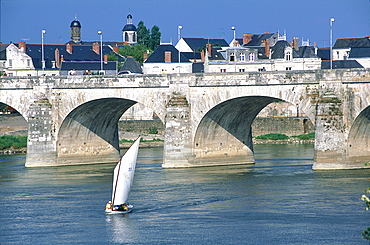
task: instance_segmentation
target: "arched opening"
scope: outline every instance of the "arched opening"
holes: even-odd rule
[[[290,105],[295,113],[294,116],[286,110],[287,115],[281,115],[281,110],[276,112],[272,111],[271,112],[275,121],[271,124],[272,120],[261,119],[259,123],[262,124],[261,121],[265,120],[264,124],[270,127],[263,130],[257,126],[253,124],[260,111],[272,102],[281,102],[281,100],[273,97],[253,96],[247,97],[241,97],[229,100],[219,104],[207,112],[199,124],[196,132],[193,144],[194,161],[195,165],[216,165],[243,164],[254,163],[253,137],[265,133],[263,132],[271,133],[274,131],[281,131],[273,133],[282,133],[281,129],[284,124],[288,122],[294,123],[300,126],[302,134],[306,131],[314,130],[312,125],[308,125],[309,119],[301,116],[305,115],[298,110],[296,105]],[[286,127],[284,132],[290,136],[298,134],[299,129]],[[277,117],[279,113],[281,117]],[[274,129],[273,125],[277,125]]]
[[[369,163],[370,149],[370,106],[362,111],[357,117],[354,122],[349,132],[348,139],[348,143],[347,145],[349,161],[354,163],[358,162],[359,166],[363,168],[365,163]]]
[[[26,153],[27,144],[28,128],[28,124],[24,117],[17,110],[11,106],[0,102],[0,136],[2,139],[0,143],[0,153],[4,154],[5,153]]]
[[[69,113],[63,122],[60,128],[56,145],[57,151],[57,165],[76,164],[88,164],[95,163],[116,162],[120,155],[120,137],[118,124],[124,113],[131,107],[138,103],[132,100],[117,98],[106,98],[87,102],[79,106]]]

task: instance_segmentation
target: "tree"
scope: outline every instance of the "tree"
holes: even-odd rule
[[[150,37],[150,33],[149,29],[146,28],[143,21],[139,21],[137,31],[138,43],[144,45],[148,47]]]
[[[118,53],[125,57],[132,56],[134,59],[142,64],[143,62],[143,55],[148,49],[145,45],[141,44],[135,44],[137,45],[130,46],[126,46],[119,48]]]
[[[148,47],[152,50],[154,50],[160,45],[161,35],[160,31],[158,26],[154,25],[151,30],[149,43]]]

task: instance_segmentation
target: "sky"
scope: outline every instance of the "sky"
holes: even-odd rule
[[[24,41],[31,43],[41,43],[42,29],[46,30],[44,37],[44,44],[62,44],[70,41],[70,23],[77,17],[81,24],[81,41],[92,41],[99,40],[98,30],[102,31],[104,41],[122,41],[122,29],[126,23],[126,18],[129,12],[133,17],[132,21],[137,27],[138,21],[143,21],[145,26],[150,29],[155,25],[159,27],[162,34],[161,42],[176,44],[178,37],[178,26],[182,26],[180,37],[223,38],[229,42],[233,39],[233,32],[231,26],[235,27],[236,37],[241,38],[244,33],[261,34],[265,32],[275,32],[286,33],[288,41],[297,36],[301,40],[310,41],[311,46],[315,41],[319,47],[328,47],[330,43],[330,19],[334,17],[333,28],[333,44],[337,38],[365,37],[370,35],[370,0],[0,0],[0,42],[5,43]]]

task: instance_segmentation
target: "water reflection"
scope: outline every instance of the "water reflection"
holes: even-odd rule
[[[116,243],[131,243],[129,244],[135,243],[138,239],[139,237],[137,233],[138,233],[134,222],[132,222],[129,216],[131,214],[115,214],[113,215],[106,215],[106,227],[108,236],[110,241]]]

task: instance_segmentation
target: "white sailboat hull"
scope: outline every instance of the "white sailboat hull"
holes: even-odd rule
[[[121,211],[105,210],[106,214],[119,214],[128,213],[132,211],[133,207],[133,205],[127,205],[128,210],[122,211]]]

